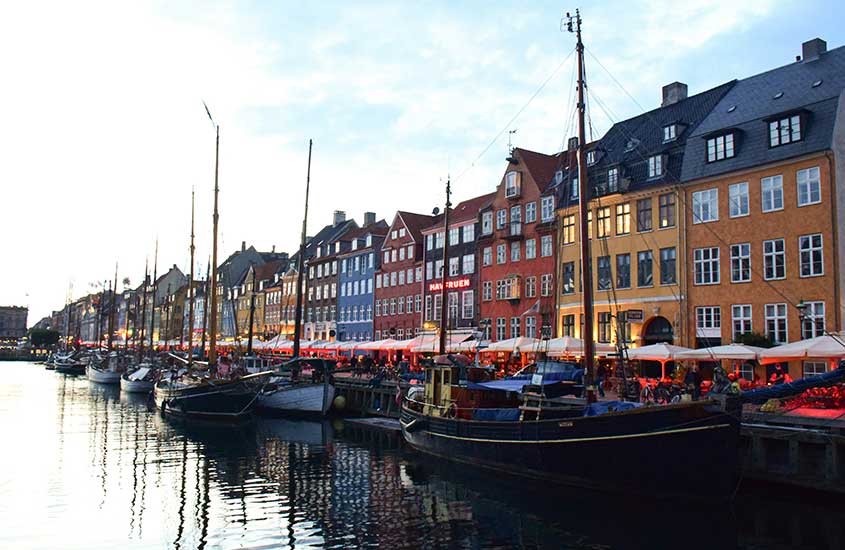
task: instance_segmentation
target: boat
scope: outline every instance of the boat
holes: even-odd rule
[[[153,392],[156,406],[162,413],[193,418],[211,420],[237,421],[251,414],[256,403],[259,393],[270,376],[271,372],[257,373],[231,379],[216,379],[206,375],[199,376],[184,369],[162,377],[155,383]]]
[[[82,375],[86,374],[86,363],[78,359],[71,357],[67,358],[58,358],[54,363],[55,367],[54,370],[60,374],[73,375]]]
[[[402,399],[400,422],[403,437],[410,447],[420,452],[492,471],[545,481],[635,495],[725,500],[736,492],[738,475],[740,401],[728,395],[713,399],[649,406],[623,401],[596,401],[591,268],[584,268],[583,317],[592,321],[584,323],[584,397],[553,397],[545,394],[543,380],[507,381],[512,387],[480,380],[464,357],[446,354],[442,343],[440,353],[425,369],[424,387],[411,390]],[[567,25],[577,33],[579,142],[578,162],[581,235],[588,235],[586,212],[590,206],[585,154],[583,50],[580,15],[577,10]],[[590,239],[581,239],[581,266],[591,266]],[[443,229],[448,236],[449,183]],[[448,319],[448,312],[443,299],[441,319]],[[441,327],[441,343],[447,328]]]
[[[123,369],[119,368],[117,355],[113,355],[110,357],[102,358],[96,356],[92,356],[85,370],[86,376],[90,381],[103,384],[119,384]]]
[[[136,370],[124,372],[120,379],[120,384],[121,390],[127,393],[149,393],[153,391],[158,372],[151,363],[142,363]]]
[[[296,358],[282,365],[277,375],[271,378],[259,396],[259,408],[267,412],[324,416],[328,414],[335,396],[335,389],[331,375],[333,365],[331,361],[318,358]]]

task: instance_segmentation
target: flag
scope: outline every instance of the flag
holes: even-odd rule
[[[540,308],[540,299],[538,299],[531,307],[520,315],[520,316],[524,316],[530,313],[535,313],[539,312]]]

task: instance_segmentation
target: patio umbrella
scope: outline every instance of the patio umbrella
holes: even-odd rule
[[[382,350],[391,349],[388,347],[397,341],[389,338],[380,340],[362,343],[356,348],[363,350]]]
[[[507,352],[526,351],[524,352],[534,351],[532,348],[537,346],[540,341],[534,338],[518,337],[490,343],[490,344],[485,351],[495,352],[502,351]]]
[[[546,348],[547,354],[555,356],[583,355],[584,349],[584,340],[568,336],[550,339]],[[612,344],[594,342],[594,351],[596,355],[604,355],[615,352],[615,348]]]
[[[663,343],[659,343],[636,348],[627,349],[627,358],[637,360],[657,361],[661,363],[661,377],[665,378],[665,363],[681,358],[677,356],[682,352],[691,351],[689,348]]]
[[[766,350],[763,348],[741,344],[730,344],[727,345],[696,349],[679,353],[675,356],[679,359],[708,360],[759,360],[761,353]]]
[[[825,335],[805,340],[781,345],[764,350],[760,355],[762,364],[806,358],[819,358],[836,359],[845,357],[845,341],[843,333],[833,333],[829,335]]]

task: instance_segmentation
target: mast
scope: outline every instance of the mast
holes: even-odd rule
[[[143,357],[144,351],[144,345],[146,326],[147,293],[148,291],[149,274],[148,267],[148,256],[145,263],[145,270],[142,294],[141,315],[141,320],[140,327],[136,326],[138,339],[138,347],[139,361]]]
[[[256,288],[256,277],[255,266],[252,266],[252,282],[250,298],[249,327],[247,349],[247,355],[252,355],[252,344],[254,325],[255,302]]]
[[[104,281],[101,292],[99,293],[99,297],[97,309],[96,330],[96,349],[99,351],[102,338],[101,339],[102,323],[102,315],[103,305],[105,294],[105,290],[106,286]],[[97,284],[99,287],[99,282]]]
[[[188,348],[189,352],[188,359],[188,368],[192,368],[193,356],[193,328],[194,306],[194,260],[195,246],[194,242],[195,198],[195,192],[192,187],[191,218],[190,253],[190,270],[188,291],[189,301],[189,315]],[[182,325],[184,333],[184,321]]]
[[[118,265],[116,261],[114,283],[112,288],[111,297],[111,306],[109,322],[108,348],[111,352],[113,343],[113,335],[115,327],[115,320],[116,306],[117,304],[116,295],[118,272]]]
[[[212,271],[211,288],[206,290],[211,293],[211,306],[210,324],[211,330],[208,363],[211,366],[216,364],[216,346],[217,306],[216,287],[217,271],[217,240],[219,215],[218,211],[219,179],[219,126],[215,124],[216,132],[215,167],[214,200],[213,223],[212,262],[211,267]]]
[[[577,9],[574,18],[567,13],[569,31],[573,33],[573,22],[577,41],[576,45],[578,69],[578,101],[577,105],[578,113],[578,158],[580,229],[581,258],[582,274],[582,293],[584,321],[582,338],[584,343],[585,377],[586,399],[588,404],[596,401],[593,329],[593,307],[592,266],[590,244],[588,237],[587,213],[589,209],[589,186],[587,180],[586,149],[585,136],[585,104],[584,93],[585,87],[583,58],[584,50],[581,34],[581,22],[580,13]]]
[[[293,340],[293,358],[298,357],[300,352],[300,342],[302,318],[302,289],[304,274],[304,258],[306,250],[306,233],[308,210],[308,206],[310,187],[310,174],[312,149],[313,141],[309,138],[309,145],[305,200],[305,208],[302,227],[301,240],[297,264],[298,272],[297,276],[296,301],[295,322]]]
[[[204,296],[202,328],[201,341],[201,349],[200,358],[204,358],[205,354],[207,330],[209,299],[210,258],[209,258],[204,286]]]
[[[130,289],[128,296],[125,301],[126,313],[125,323],[124,327],[124,349],[126,353],[128,353],[129,345],[129,328],[130,306],[132,294]],[[128,279],[124,279],[124,289],[128,280]]]
[[[446,198],[444,216],[444,243],[441,276],[441,319],[439,335],[439,354],[446,354],[446,348],[447,322],[448,313],[447,292],[446,283],[448,264],[449,232],[449,211],[451,206],[450,197],[451,192],[450,185],[450,178],[447,178],[446,189]]]
[[[153,341],[154,335],[154,330],[155,312],[157,293],[157,264],[158,242],[157,238],[156,243],[154,261],[154,269],[152,283],[152,294],[151,315],[150,324],[149,345],[149,349],[151,353],[154,351],[154,345]]]

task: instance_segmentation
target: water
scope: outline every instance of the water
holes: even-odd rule
[[[781,495],[742,494],[734,507],[696,507],[587,493],[529,484],[422,458],[389,442],[354,436],[348,424],[261,419],[244,427],[200,426],[170,421],[149,410],[146,398],[121,394],[117,387],[97,386],[82,378],[67,377],[28,363],[0,363],[0,442],[0,548],[119,548],[123,549],[334,548],[598,549],[615,548],[843,548],[845,514],[837,502]]]

